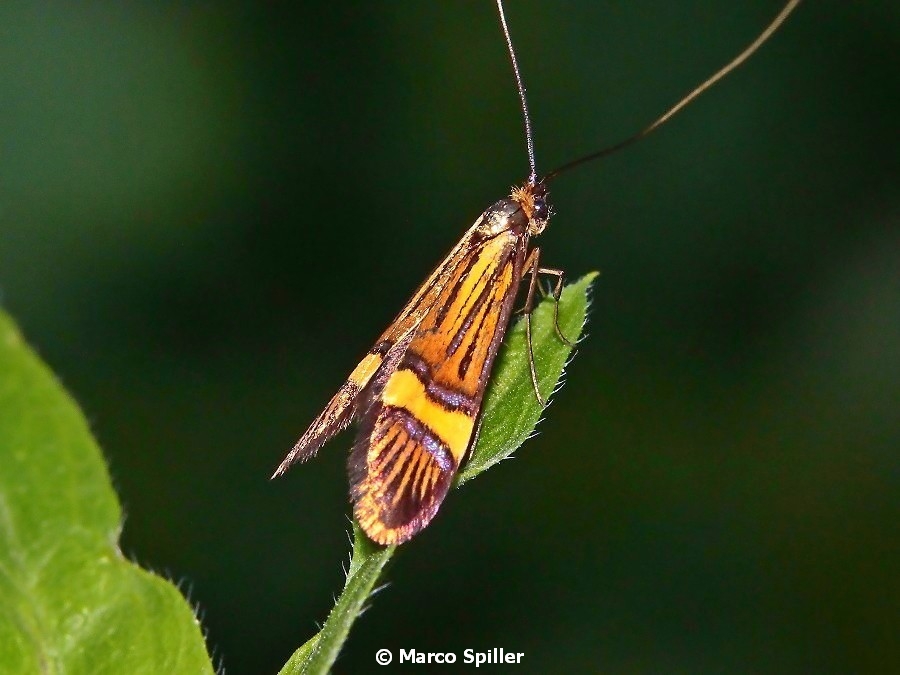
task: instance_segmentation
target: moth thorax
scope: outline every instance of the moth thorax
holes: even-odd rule
[[[492,205],[483,215],[479,230],[484,237],[494,237],[504,233],[511,232],[517,236],[522,236],[529,228],[529,219],[521,203],[513,199],[503,199]]]

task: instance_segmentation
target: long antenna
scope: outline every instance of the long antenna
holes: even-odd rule
[[[789,0],[781,11],[758,37],[734,59],[689,93],[654,122],[639,132],[609,147],[571,161],[557,168],[544,176],[543,181],[549,181],[561,173],[587,162],[607,156],[644,138],[663,125],[708,89],[741,65],[769,39],[775,31],[779,29],[796,7],[800,4],[801,0]]]
[[[512,65],[519,94],[524,121],[528,156],[530,167],[529,183],[535,183],[537,179],[536,165],[532,129],[525,89],[504,11],[502,0],[496,0],[502,29],[506,40],[508,51]]]

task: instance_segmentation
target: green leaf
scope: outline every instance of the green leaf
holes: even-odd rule
[[[482,428],[475,448],[457,479],[457,484],[462,484],[511,455],[534,431],[544,411],[535,394],[530,372],[525,320],[520,320],[509,330],[498,358],[484,403]],[[535,370],[542,395],[545,399],[559,386],[564,368],[572,353],[571,347],[558,338],[554,325],[554,300],[547,296],[535,309],[532,315],[532,340]],[[559,302],[558,317],[559,328],[565,338],[572,342],[580,339],[588,310],[590,285],[597,275],[594,271],[564,288]]]
[[[510,455],[532,434],[543,410],[537,400],[531,379],[524,320],[519,320],[509,331],[499,354],[484,405],[483,422],[476,448],[457,480],[457,485],[467,481]],[[294,653],[279,675],[324,675],[328,673],[362,610],[385,566],[396,550],[395,546],[381,547],[367,538],[354,521],[354,545],[345,587],[321,630]],[[572,348],[557,337],[554,325],[554,300],[546,297],[533,311],[532,340],[538,384],[545,399],[559,384],[563,370],[572,353]],[[559,327],[565,337],[573,342],[581,336],[587,313],[590,284],[598,273],[590,273],[564,289],[559,304]]]
[[[24,342],[10,318],[0,310],[0,665],[0,671],[12,673],[213,673],[199,625],[187,601],[171,583],[127,561],[117,546],[123,516],[100,452],[78,407]]]

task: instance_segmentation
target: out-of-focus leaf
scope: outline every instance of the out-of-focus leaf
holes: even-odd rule
[[[12,673],[128,673],[213,673],[199,624],[189,605],[174,585],[126,560],[117,546],[123,516],[101,454],[78,407],[46,367],[26,345],[10,318],[0,311],[0,671]]]

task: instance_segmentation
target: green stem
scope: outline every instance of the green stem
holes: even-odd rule
[[[325,675],[329,672],[345,641],[355,620],[361,613],[385,565],[395,552],[396,546],[382,547],[371,541],[354,521],[354,542],[350,566],[343,591],[319,633],[297,650],[282,670],[280,675]]]

